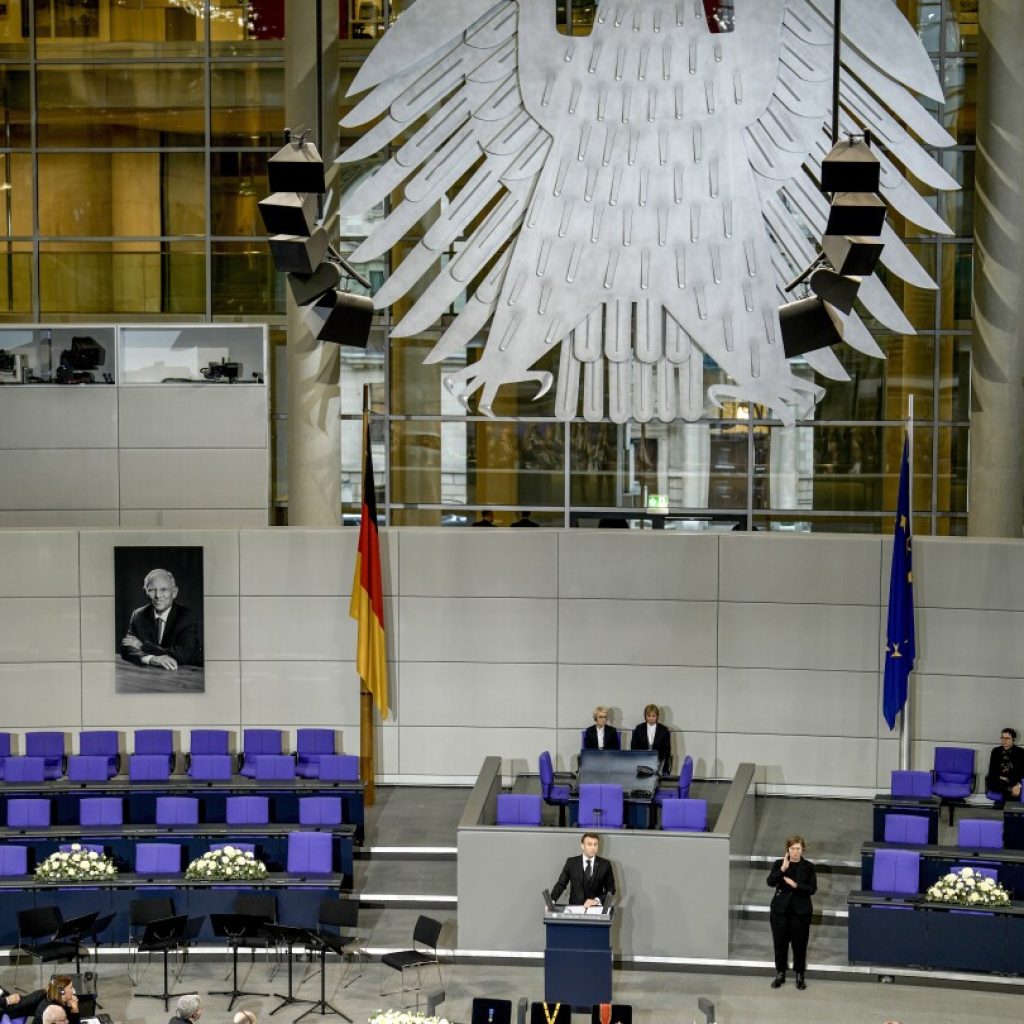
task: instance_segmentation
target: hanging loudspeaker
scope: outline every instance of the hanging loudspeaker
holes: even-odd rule
[[[835,195],[830,207],[825,235],[845,235],[879,237],[885,222],[886,204],[877,196],[870,193],[842,192]]]
[[[852,310],[861,282],[860,278],[840,275],[826,268],[820,268],[811,274],[809,281],[809,285],[815,296],[836,307],[844,313],[849,314]]]
[[[289,273],[287,277],[288,283],[295,302],[299,305],[306,305],[313,302],[332,289],[336,288],[340,282],[341,272],[340,267],[336,264],[328,262],[322,262],[312,274]]]
[[[317,214],[317,205],[315,193],[278,192],[258,202],[258,207],[267,233],[273,235],[279,234],[300,236],[313,234]]]
[[[862,236],[824,235],[822,245],[823,251],[835,271],[840,274],[866,277],[873,273],[882,253],[884,245],[879,239]]]
[[[302,274],[312,274],[317,268],[326,253],[329,241],[326,231],[318,226],[309,237],[289,235],[274,235],[269,238],[271,253],[277,270],[283,272],[294,272]]]
[[[855,141],[846,141],[838,143],[822,160],[821,191],[832,193],[839,192],[878,192],[880,185],[880,161],[863,138]]]
[[[326,193],[326,187],[324,163],[315,145],[309,142],[287,142],[280,150],[268,159],[268,181],[272,192]]]
[[[330,291],[307,310],[306,320],[317,340],[341,344],[366,349],[374,312],[373,300],[368,296],[335,290]]]
[[[828,347],[843,340],[839,328],[830,315],[824,303],[818,297],[811,297],[787,304],[778,308],[785,356],[789,358],[811,351]]]

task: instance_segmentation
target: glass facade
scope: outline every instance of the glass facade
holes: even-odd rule
[[[726,403],[697,423],[603,424],[555,421],[552,393],[535,400],[534,385],[503,390],[492,419],[468,413],[443,387],[444,377],[478,356],[482,341],[432,367],[423,365],[442,328],[384,343],[403,306],[379,317],[366,352],[342,348],[342,501],[346,522],[359,511],[361,390],[371,384],[380,509],[396,525],[461,525],[488,507],[505,526],[526,508],[541,525],[629,525],[679,529],[887,531],[895,504],[902,420],[914,396],[915,510],[920,533],[965,533],[969,421],[976,13],[959,0],[898,0],[931,54],[947,97],[928,111],[956,140],[939,158],[963,190],[925,196],[955,232],[951,236],[932,235],[890,213],[890,221],[940,287],[925,291],[893,279],[883,281],[917,334],[894,335],[867,319],[884,361],[844,346],[836,352],[851,380],[831,383],[811,419],[787,431],[757,407]],[[11,323],[137,320],[256,321],[271,324],[274,461],[272,497],[279,522],[287,522],[286,361],[283,354],[285,286],[271,262],[256,204],[267,194],[266,159],[279,146],[284,120],[286,4],[281,0],[183,3],[161,0],[24,0],[0,5],[0,80],[4,117],[0,139],[0,209],[7,227],[0,257],[0,321]],[[404,4],[387,0],[339,0],[342,95],[368,50]],[[566,34],[588,34],[596,4],[556,0],[557,27]],[[342,218],[340,249],[350,253],[387,210],[382,206],[364,217]],[[732,31],[732,0],[703,0],[714,31]],[[340,167],[343,194],[378,165],[370,160]],[[385,279],[389,259],[362,267],[375,285]],[[390,255],[396,261],[416,240],[415,229]],[[342,149],[358,136],[343,129]]]

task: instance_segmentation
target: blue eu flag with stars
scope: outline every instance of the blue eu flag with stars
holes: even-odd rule
[[[909,446],[905,438],[902,455],[890,579],[883,693],[883,712],[890,730],[895,727],[896,719],[906,703],[908,688],[908,676],[913,669],[915,657],[915,641],[910,508],[909,495]]]

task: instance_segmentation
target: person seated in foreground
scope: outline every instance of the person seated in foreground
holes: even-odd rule
[[[1009,726],[1001,731],[1000,745],[992,749],[986,781],[986,791],[1000,794],[994,805],[997,809],[1002,809],[1007,800],[1020,800],[1022,780],[1024,780],[1024,750],[1016,745],[1017,731]]]

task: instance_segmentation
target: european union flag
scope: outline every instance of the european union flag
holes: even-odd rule
[[[913,669],[915,657],[915,637],[911,537],[911,514],[909,498],[909,446],[905,438],[900,471],[898,499],[891,567],[883,696],[883,713],[891,731],[895,726],[896,718],[905,705],[908,691],[908,676]]]

